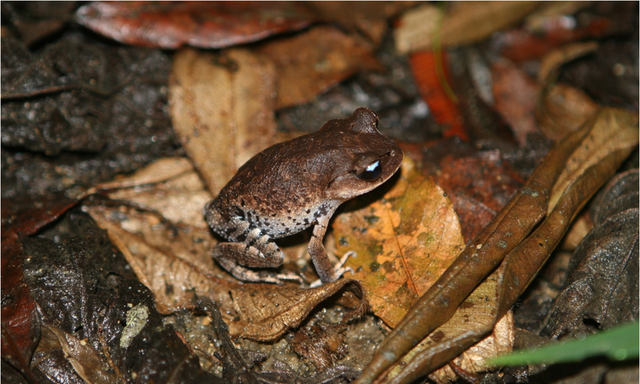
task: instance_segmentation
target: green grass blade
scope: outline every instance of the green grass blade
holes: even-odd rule
[[[499,366],[510,365],[520,365],[567,362],[575,362],[590,357],[604,355],[613,360],[637,359],[639,355],[639,325],[637,322],[623,325],[580,339],[572,340],[529,350],[515,352],[509,355],[502,356],[489,360],[486,364]]]

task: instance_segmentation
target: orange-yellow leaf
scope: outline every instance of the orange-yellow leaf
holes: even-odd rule
[[[346,265],[354,269],[355,274],[346,276],[361,281],[367,292],[373,312],[393,328],[418,298],[430,287],[464,247],[464,243],[458,220],[451,203],[442,190],[430,179],[423,177],[414,167],[410,160],[405,159],[398,182],[387,193],[384,198],[360,210],[340,215],[334,224],[334,231],[338,244],[338,254],[353,250],[358,256],[350,258]]]

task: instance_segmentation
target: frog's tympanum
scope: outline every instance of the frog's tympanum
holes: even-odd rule
[[[293,276],[285,274],[267,274],[246,268],[279,267],[282,263],[284,254],[272,240],[297,233],[314,226],[308,250],[322,282],[331,282],[339,278],[343,270],[333,265],[323,245],[323,240],[329,220],[339,205],[345,201],[374,189],[390,178],[399,168],[404,154],[396,143],[378,132],[378,115],[366,108],[359,108],[348,118],[332,120],[323,125],[319,131],[277,144],[257,154],[243,165],[215,199],[209,202],[204,209],[206,219],[212,230],[229,241],[218,244],[213,248],[212,255],[221,265],[238,279],[246,281],[278,282]]]

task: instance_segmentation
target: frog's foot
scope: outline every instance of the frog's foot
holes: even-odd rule
[[[337,280],[345,274],[343,273],[350,272],[353,274],[354,270],[350,267],[344,267],[344,263],[345,264],[349,257],[356,257],[357,253],[354,251],[348,251],[343,255],[333,269],[333,276],[335,276],[335,280]],[[310,284],[310,288],[316,288],[322,285],[322,281],[319,279]]]
[[[225,258],[218,258],[217,260],[222,267],[237,279],[245,282],[266,283],[270,283],[282,285],[284,281],[295,281],[303,284],[303,280],[301,276],[293,272],[283,272],[277,273],[265,271],[256,271],[239,265],[232,261]]]

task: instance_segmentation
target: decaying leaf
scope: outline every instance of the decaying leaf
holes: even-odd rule
[[[521,2],[488,2],[457,2],[450,4],[451,8],[443,16],[435,5],[427,4],[406,12],[400,19],[399,26],[395,30],[395,38],[396,46],[399,52],[404,53],[433,48],[434,40],[438,39],[443,47],[465,44],[479,41],[493,33],[513,24],[522,19],[535,9],[538,3],[525,1]]]
[[[277,99],[276,108],[280,109],[307,102],[353,74],[363,71],[383,71],[382,67],[373,54],[374,47],[363,39],[345,33],[334,27],[324,26],[315,28],[307,32],[288,39],[276,40],[261,47],[259,51],[269,56],[275,64],[278,78],[277,83]]]
[[[451,335],[456,341],[453,345],[437,343],[414,358],[392,382],[397,383],[409,383],[439,367],[488,334],[500,317],[506,313],[536,274],[551,252],[560,241],[577,213],[602,184],[606,182],[638,143],[638,119],[629,112],[605,108],[594,120],[562,141],[552,150],[527,183],[498,215],[471,243],[452,265],[412,309],[400,324],[380,346],[358,383],[370,383],[385,370],[439,326],[451,320],[458,308],[474,290],[496,283],[495,294],[496,300],[489,321],[471,331],[462,331],[456,336]],[[585,147],[591,147],[593,157],[584,154]],[[487,279],[483,280],[499,264],[497,269]],[[620,138],[620,141],[606,139],[610,137]],[[602,151],[592,151],[597,147],[603,147]],[[539,223],[534,232],[529,232]]]
[[[502,157],[499,151],[478,151],[471,148],[462,148],[462,154],[449,151],[444,146],[430,151],[429,157],[425,159],[425,163],[430,162],[428,173],[447,194],[453,205],[462,226],[461,230],[466,243],[470,242],[491,220],[507,203],[511,197],[525,181]]]
[[[331,367],[337,360],[341,359],[347,354],[348,350],[344,333],[348,328],[342,324],[332,324],[321,321],[319,321],[311,325],[303,328],[291,339],[291,344],[295,352],[312,361],[317,368],[324,369]]]
[[[172,228],[160,222],[155,214],[140,212],[132,208],[94,207],[84,208],[103,229],[107,230],[111,240],[125,256],[139,280],[154,292],[156,299],[156,307],[162,314],[194,306],[194,294],[212,296],[218,301],[223,292],[216,293],[215,287],[238,284],[230,280],[223,280],[220,276],[224,276],[208,255],[213,243],[208,231],[195,228]]]
[[[2,256],[1,261],[2,279],[1,289],[3,301],[1,310],[2,324],[2,359],[20,370],[24,376],[33,379],[30,364],[33,353],[41,334],[41,322],[36,310],[37,305],[34,300],[24,275],[23,264],[25,256],[21,237],[33,234],[53,222],[77,204],[76,200],[62,198],[54,201],[42,202],[38,205],[31,201],[26,201],[24,205],[3,199],[2,208]]]
[[[511,127],[515,137],[522,148],[527,144],[527,135],[530,133],[539,132],[535,114],[535,104],[536,96],[539,91],[539,87],[535,80],[530,77],[513,63],[505,59],[494,62],[492,66],[493,92],[496,110]]]
[[[124,43],[172,49],[178,48],[185,44],[207,48],[220,48],[258,40],[274,34],[303,28],[311,23],[313,16],[303,7],[296,3],[276,2],[98,2],[82,6],[77,12],[77,19],[79,23],[99,33]]]
[[[595,226],[582,241],[572,256],[569,266],[569,276],[565,288],[558,297],[551,311],[548,333],[555,338],[586,336],[594,331],[593,322],[597,323],[597,328],[604,329],[638,319],[638,169],[622,174],[605,187],[594,203],[597,212]]]
[[[431,179],[421,176],[409,159],[405,158],[402,165],[400,178],[391,190],[381,199],[363,209],[340,215],[334,223],[334,233],[338,241],[338,254],[353,250],[358,255],[350,258],[346,265],[354,269],[353,278],[362,282],[368,294],[373,312],[390,326],[395,327],[413,304],[435,281],[464,247],[458,219],[446,194]]]
[[[272,62],[266,57],[241,49],[235,49],[224,51],[218,54],[201,53],[192,49],[184,49],[175,55],[170,84],[171,113],[175,130],[189,156],[211,193],[215,195],[231,178],[239,167],[251,157],[272,144],[275,131],[274,110],[276,90],[274,80],[275,70]]]
[[[113,367],[109,365],[108,360],[103,357],[94,349],[92,345],[85,340],[80,340],[70,334],[51,326],[46,326],[45,329],[55,335],[66,358],[71,364],[78,375],[88,383],[103,384],[107,384],[119,382],[116,372]]]

